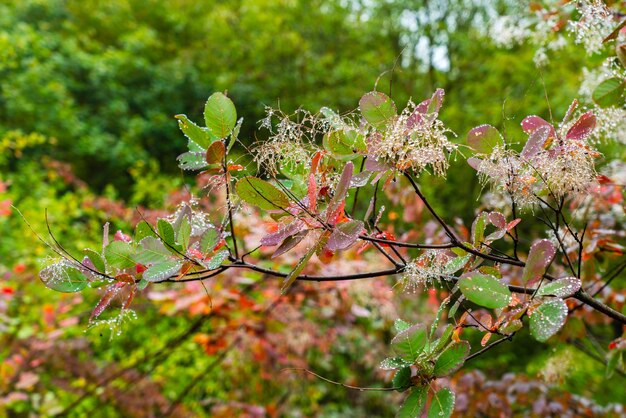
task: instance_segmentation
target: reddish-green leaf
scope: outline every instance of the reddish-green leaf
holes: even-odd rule
[[[394,120],[397,114],[397,110],[393,100],[383,93],[379,92],[371,92],[364,95],[360,100],[359,105],[362,115],[368,123],[378,130],[384,130],[389,123]]]
[[[592,111],[588,111],[579,117],[579,118],[574,124],[568,131],[566,135],[566,139],[580,140],[584,139],[591,134],[596,125],[596,118]]]
[[[504,142],[502,136],[496,128],[490,125],[482,125],[472,129],[468,134],[467,139],[468,145],[478,153],[486,154],[490,154],[496,146],[502,146]]]
[[[338,224],[333,231],[326,246],[326,248],[332,251],[345,250],[354,244],[364,229],[364,225],[362,221],[357,220],[353,220],[348,222]]]
[[[554,245],[551,241],[545,239],[536,242],[532,245],[522,275],[522,282],[527,285],[531,285],[541,278],[545,272],[547,267],[552,260],[556,252],[556,249]]]
[[[206,156],[206,162],[209,164],[217,164],[222,163],[225,153],[225,147],[224,142],[220,140],[212,143],[207,149]]]

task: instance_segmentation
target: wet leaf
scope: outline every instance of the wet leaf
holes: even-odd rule
[[[214,164],[222,164],[225,153],[225,146],[223,141],[216,141],[209,146],[206,153],[206,162],[211,165]]]
[[[220,235],[216,228],[210,227],[205,231],[201,237],[200,242],[200,250],[202,254],[206,254],[211,251],[218,243],[220,239]]]
[[[521,127],[525,133],[530,134],[540,127],[547,127],[549,131],[549,138],[556,138],[556,132],[551,124],[538,116],[532,115],[526,117],[521,123]]]
[[[208,165],[205,159],[205,154],[201,152],[187,152],[178,156],[177,159],[179,166],[182,170],[198,170],[203,169],[208,166]]]
[[[313,255],[324,247],[329,239],[330,233],[327,232],[322,234],[322,235],[316,244],[311,247],[306,254],[302,257],[294,268],[285,279],[281,287],[281,293],[285,294],[287,291],[299,276],[306,266],[308,262]]]
[[[169,260],[171,254],[169,251],[159,239],[152,237],[146,237],[141,240],[137,253],[133,255],[133,260],[137,263],[145,265],[149,265],[161,263]]]
[[[190,146],[190,151],[199,152],[205,150],[209,146],[211,139],[209,134],[206,129],[200,127],[188,119],[186,115],[180,114],[175,116],[176,120],[177,118],[179,127],[183,133],[191,142],[198,147],[192,150],[193,146]]]
[[[106,272],[105,261],[100,253],[90,249],[84,249],[83,251],[85,255],[86,255],[93,265],[95,269],[99,272],[104,273]]]
[[[130,244],[122,241],[113,241],[105,248],[104,255],[108,266],[112,268],[123,269],[134,267],[135,263],[133,259],[133,250]]]
[[[466,298],[472,302],[484,307],[492,309],[503,308],[509,305],[512,296],[507,286],[491,275],[486,275],[479,273],[472,273],[472,274],[461,278],[458,283],[461,291]]]
[[[143,279],[149,282],[156,282],[164,280],[175,276],[181,268],[182,264],[180,261],[166,261],[158,264],[153,265],[143,272]]]
[[[459,270],[464,267],[471,258],[471,253],[464,256],[460,256],[456,257],[448,262],[447,263],[444,268],[444,274],[450,275],[455,273]]]
[[[287,252],[292,249],[304,239],[308,234],[310,230],[306,230],[300,231],[292,235],[285,238],[285,239],[272,255],[271,258],[277,257]]]
[[[326,219],[334,226],[334,220],[341,207],[341,205],[346,197],[350,184],[354,168],[352,162],[348,162],[344,167],[339,181],[335,189],[335,192],[326,210]]]
[[[366,94],[360,99],[359,104],[360,110],[362,115],[368,123],[372,125],[376,129],[380,131],[385,130],[389,123],[394,120],[397,114],[397,109],[392,99],[383,93],[379,92],[371,92]]]
[[[566,139],[575,140],[582,140],[589,136],[594,129],[596,125],[596,118],[592,111],[588,111],[579,117],[579,118],[574,124],[568,131],[566,135]]]
[[[551,126],[541,126],[531,132],[527,141],[520,155],[525,158],[532,158],[545,148],[544,147],[548,141],[550,135],[551,129],[550,131]]]
[[[99,316],[109,306],[113,299],[120,291],[125,284],[126,283],[116,283],[110,286],[109,286],[100,300],[93,310],[88,321],[91,322]]]
[[[556,249],[554,245],[551,241],[545,239],[536,242],[532,245],[522,274],[522,282],[527,285],[531,285],[541,278],[555,255]]]
[[[397,333],[401,332],[411,327],[411,324],[399,318],[397,318],[394,322],[394,327]]]
[[[496,146],[502,146],[504,143],[502,136],[496,128],[490,125],[481,125],[470,130],[467,137],[467,144],[478,153],[486,154],[490,154]]]
[[[66,293],[77,292],[85,288],[88,283],[86,276],[80,271],[65,261],[61,261],[48,266],[39,272],[39,276],[44,285],[53,290]]]
[[[455,401],[455,395],[451,390],[447,388],[443,388],[436,392],[432,398],[430,407],[428,413],[428,418],[448,418],[451,416],[454,409]]]
[[[539,289],[537,293],[538,296],[545,296],[550,295],[562,298],[565,298],[570,296],[577,292],[581,287],[582,284],[579,278],[573,277],[568,277],[564,278],[561,278],[546,284]]]
[[[336,225],[332,233],[326,246],[330,251],[334,251],[345,250],[354,244],[364,229],[364,225],[362,221],[354,220]]]
[[[270,183],[261,179],[252,176],[242,177],[236,184],[235,188],[238,195],[241,199],[247,203],[258,207],[264,210],[275,210],[284,209],[288,207],[290,203],[289,199],[285,193]]]
[[[413,387],[409,395],[405,399],[401,407],[396,414],[396,418],[419,418],[426,404],[428,391],[428,386],[423,387]]]
[[[411,386],[411,367],[404,367],[398,370],[397,370],[392,381],[393,387],[400,388],[399,391],[403,391],[407,389]]]
[[[530,333],[537,341],[544,342],[557,332],[558,332],[565,322],[568,314],[568,307],[562,299],[553,298],[546,301],[534,310],[530,316]]]
[[[595,103],[602,107],[619,106],[624,103],[624,96],[626,88],[626,80],[616,77],[612,77],[600,83],[594,90],[592,94],[592,97]]]
[[[419,355],[421,353],[428,347],[428,334],[426,328],[420,324],[416,324],[399,333],[392,339],[391,343],[392,347],[397,354],[408,361],[415,361]]]
[[[205,105],[204,112],[204,116],[206,125],[213,134],[218,138],[222,139],[227,137],[231,132],[235,126],[237,119],[237,115],[235,107],[232,101],[222,93],[216,92],[210,96]]]
[[[136,242],[140,242],[143,238],[148,237],[156,237],[156,235],[150,225],[144,220],[143,220],[139,222],[135,228],[134,241]]]
[[[411,365],[412,363],[406,361],[400,357],[394,357],[392,358],[387,358],[382,361],[378,367],[382,370],[394,370],[406,367]]]
[[[280,224],[278,230],[261,238],[260,244],[266,246],[272,246],[277,245],[283,242],[287,237],[295,234],[304,228],[305,224],[297,219],[293,221],[286,225]]]
[[[216,269],[222,265],[224,261],[228,258],[229,254],[230,253],[226,250],[222,250],[214,255],[211,259],[204,263],[204,267],[209,270],[213,270]]]
[[[160,238],[166,246],[166,248],[175,247],[176,242],[175,241],[175,232],[172,224],[167,221],[168,220],[162,219],[157,220],[157,230]]]
[[[455,372],[461,368],[470,352],[470,346],[468,342],[464,341],[462,342],[453,344],[446,349],[437,359],[435,363],[435,368],[434,370],[435,376],[440,377],[447,376]]]

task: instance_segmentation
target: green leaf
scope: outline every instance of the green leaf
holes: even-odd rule
[[[326,134],[323,139],[323,144],[324,148],[337,158],[344,160],[357,158],[358,156],[357,152],[364,152],[366,148],[364,137],[354,130],[336,130]]]
[[[365,120],[375,128],[380,131],[385,130],[387,125],[394,120],[397,114],[397,110],[393,100],[383,93],[377,92],[371,92],[363,95],[359,102],[360,111]]]
[[[236,191],[239,197],[247,203],[258,207],[264,210],[271,210],[284,209],[288,207],[290,203],[288,196],[282,191],[270,183],[261,179],[252,176],[248,176],[239,180],[235,186]]]
[[[220,235],[216,228],[211,227],[206,230],[203,234],[200,240],[200,249],[201,253],[205,254],[213,250],[214,247],[219,243]]]
[[[394,321],[394,327],[397,333],[401,332],[407,329],[411,326],[411,324],[399,318]]]
[[[140,242],[143,238],[148,237],[156,237],[156,235],[150,225],[144,220],[143,220],[139,222],[135,228],[135,232],[134,241],[136,242]]]
[[[606,366],[605,375],[607,379],[611,378],[616,370],[619,370],[620,367],[623,367],[623,350],[613,350],[608,353]]]
[[[415,361],[418,357],[428,346],[428,336],[426,328],[420,324],[416,324],[399,333],[392,339],[391,344],[395,352],[404,359],[408,361]]]
[[[473,223],[471,230],[471,234],[473,242],[473,247],[478,248],[480,244],[484,242],[484,235],[487,222],[488,213],[483,212],[478,215]]]
[[[177,159],[179,167],[183,170],[198,170],[206,168],[208,165],[206,161],[205,154],[201,152],[187,152],[178,156]]]
[[[180,226],[177,233],[177,241],[182,247],[183,252],[185,252],[189,246],[191,231],[191,224],[186,216],[181,219]]]
[[[450,340],[454,330],[454,326],[452,324],[448,324],[444,330],[441,336],[431,344],[430,352],[436,355],[442,350],[446,347]]]
[[[220,139],[226,138],[231,132],[235,126],[237,119],[237,115],[235,107],[232,101],[222,93],[217,92],[210,96],[205,105],[204,112],[205,121],[206,125],[215,136]]]
[[[113,268],[124,269],[132,267],[135,265],[132,255],[133,255],[133,250],[130,244],[122,241],[113,241],[105,248],[104,255],[107,262],[108,266]]]
[[[490,309],[503,308],[509,304],[512,296],[507,286],[491,275],[486,275],[479,273],[472,273],[472,274],[461,278],[458,283],[462,293],[467,299],[476,304]]]
[[[152,237],[146,237],[141,240],[139,249],[133,258],[136,263],[147,265],[158,264],[166,261],[170,258],[171,254],[170,252],[158,238]]]
[[[455,396],[453,392],[448,388],[443,388],[436,392],[432,398],[430,407],[428,413],[428,418],[449,418],[452,414],[454,408],[455,402]]]
[[[175,116],[178,121],[179,127],[186,137],[192,142],[189,147],[192,152],[204,151],[210,145],[211,141],[209,133],[204,129],[200,127],[188,119],[186,115],[180,114]],[[197,148],[193,146],[197,144]]]
[[[157,264],[153,265],[143,272],[143,279],[149,282],[155,282],[164,280],[173,276],[178,273],[182,265],[180,261],[167,261]]]
[[[593,92],[592,97],[594,101],[601,107],[620,106],[624,103],[624,95],[626,87],[626,80],[617,77],[613,77],[604,81],[597,86]]]
[[[392,357],[384,359],[380,364],[379,367],[382,370],[395,370],[403,368],[411,365],[412,363],[405,360],[400,357]]]
[[[45,286],[53,290],[66,293],[77,292],[85,288],[88,283],[86,276],[76,268],[71,265],[66,261],[62,261],[53,264],[40,271],[39,276]]]
[[[96,270],[102,273],[105,273],[106,271],[105,261],[100,253],[90,249],[84,249],[83,251],[86,256],[87,256],[94,266]]]
[[[204,264],[205,268],[209,270],[213,270],[216,269],[221,266],[224,261],[228,258],[229,254],[229,253],[226,249],[215,254],[209,261]]]
[[[408,389],[411,385],[411,367],[404,367],[398,370],[397,370],[392,381],[393,387],[402,388],[397,390],[402,391]]]
[[[468,342],[464,341],[463,342],[452,344],[436,359],[434,372],[435,376],[440,377],[447,376],[457,371],[464,363],[470,351],[470,346]]]
[[[581,287],[582,284],[579,278],[573,277],[567,277],[558,279],[543,286],[537,291],[537,296],[545,296],[550,295],[562,298],[565,298],[570,296],[577,292]]]
[[[546,301],[534,310],[530,316],[530,333],[537,341],[544,342],[557,332],[565,323],[568,313],[568,307],[562,299],[553,298]]]
[[[455,273],[459,270],[464,267],[471,258],[471,254],[468,254],[464,256],[459,256],[449,261],[444,267],[444,274],[450,275]]]
[[[401,407],[396,414],[396,418],[419,418],[426,404],[428,391],[428,387],[426,386],[424,387],[413,387],[410,394],[406,397]]]
[[[163,242],[167,246],[171,247],[175,247],[176,242],[175,241],[175,232],[171,223],[164,219],[159,219],[157,222],[157,228],[159,237]]]
[[[495,147],[504,145],[504,141],[501,135],[497,129],[490,125],[481,125],[470,130],[467,137],[467,142],[469,146],[477,152],[483,154],[490,154]]]

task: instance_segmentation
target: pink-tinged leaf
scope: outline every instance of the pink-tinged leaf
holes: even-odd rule
[[[530,134],[540,127],[547,126],[549,129],[550,135],[549,133],[549,138],[556,138],[556,132],[551,124],[540,117],[535,115],[531,115],[526,117],[521,123],[521,127],[525,133]]]
[[[368,171],[364,171],[362,172],[357,174],[352,177],[350,184],[350,188],[353,188],[364,187],[367,183],[372,174],[372,173]]]
[[[430,103],[428,104],[427,113],[437,116],[442,106],[445,93],[443,89],[437,88],[430,100]]]
[[[488,218],[492,225],[493,225],[498,228],[506,228],[506,219],[504,215],[502,213],[498,212],[490,212],[488,216]]]
[[[509,231],[511,230],[521,222],[521,218],[518,218],[508,223],[506,227],[507,231]]]
[[[94,309],[88,321],[91,322],[99,316],[110,304],[113,299],[126,284],[125,282],[118,282],[108,287],[103,296],[98,303]]]
[[[529,137],[520,155],[525,158],[531,158],[538,154],[539,152],[543,150],[545,146],[548,141],[550,134],[550,126],[541,126],[530,133]]]
[[[334,251],[345,250],[354,244],[364,229],[363,222],[356,220],[338,224],[333,231],[326,246],[327,250]]]
[[[483,161],[484,160],[474,157],[470,157],[467,161],[470,166],[471,167],[476,170],[478,171]]]
[[[125,234],[120,230],[119,230],[115,233],[114,238],[114,240],[117,241],[127,242],[127,243],[132,241],[131,237]]]
[[[566,139],[581,140],[585,139],[588,135],[592,132],[596,125],[596,118],[592,111],[588,111],[579,117],[579,118],[574,124],[568,131],[566,135]]]
[[[566,298],[569,297],[575,293],[580,289],[582,284],[580,279],[573,277],[568,277],[564,278],[561,278],[546,284],[539,289],[537,293],[538,296],[545,296],[549,295],[562,298]]]
[[[504,141],[498,130],[494,127],[490,125],[482,125],[472,129],[468,134],[467,139],[468,145],[477,152],[485,154],[490,154],[495,147],[503,145]]]
[[[347,193],[353,173],[354,167],[352,162],[348,162],[345,166],[339,181],[335,189],[335,192],[328,206],[326,213],[327,221],[331,222],[331,226],[334,225],[332,222],[337,216],[339,207],[346,197]]]
[[[365,162],[365,169],[366,171],[377,172],[383,172],[389,170],[391,167],[383,162],[376,161],[376,160],[372,158],[368,158]]]
[[[397,112],[396,107],[392,99],[383,93],[374,91],[363,95],[359,102],[359,107],[363,118],[375,128],[380,131],[384,130],[390,122],[396,118]]]
[[[542,277],[546,270],[546,269],[556,254],[556,249],[553,243],[549,240],[543,239],[533,244],[529,252],[523,272],[522,281],[525,285],[531,285],[537,282]]]
[[[287,237],[293,235],[302,230],[304,226],[303,222],[299,220],[296,220],[286,225],[281,225],[277,231],[270,234],[264,237],[260,240],[260,244],[266,246],[272,246],[280,244]]]
[[[285,239],[272,255],[271,258],[277,257],[291,250],[305,238],[308,234],[310,230],[306,230],[300,231],[293,235],[286,237]]]

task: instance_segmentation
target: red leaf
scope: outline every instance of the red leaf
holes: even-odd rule
[[[522,280],[525,285],[532,285],[542,277],[548,265],[549,265],[556,253],[556,249],[553,243],[548,240],[544,239],[536,242],[531,246],[523,273]]]
[[[585,139],[588,135],[592,132],[596,125],[596,118],[592,111],[588,111],[579,117],[579,118],[574,124],[568,131],[566,135],[566,139],[581,140]]]
[[[94,309],[89,319],[89,322],[98,317],[109,305],[113,299],[126,284],[127,283],[122,282],[118,282],[108,287],[106,291]]]
[[[216,164],[221,163],[224,157],[225,153],[225,144],[221,141],[216,141],[209,146],[206,153],[206,162],[209,164]]]
[[[540,117],[535,115],[531,115],[526,117],[521,123],[522,130],[528,134],[530,134],[539,128],[545,126],[549,128],[549,138],[556,138],[556,132],[551,124]]]

